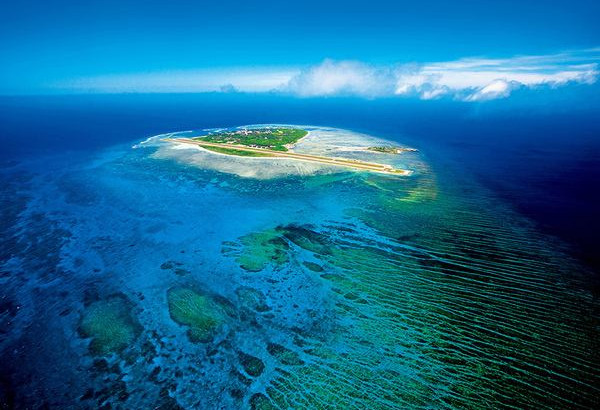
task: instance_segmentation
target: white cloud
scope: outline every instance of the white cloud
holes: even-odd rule
[[[325,60],[322,64],[308,68],[291,78],[289,82],[281,87],[281,90],[302,96],[357,95],[367,97],[374,97],[387,94],[390,88],[394,83],[394,75],[390,69],[383,67],[378,68],[363,63],[350,61],[339,61]]]
[[[467,101],[481,101],[507,97],[510,94],[511,90],[518,87],[518,83],[514,82],[508,82],[504,80],[498,79],[500,80],[495,80],[464,98]]]
[[[508,97],[513,90],[523,87],[532,88],[542,86],[558,87],[571,83],[593,84],[598,76],[598,61],[600,61],[600,49],[588,49],[541,56],[520,56],[502,59],[476,58],[467,58],[454,61],[424,64],[416,75],[399,77],[396,94],[415,93],[423,98],[431,98],[434,90],[440,90],[438,96],[449,94],[466,101],[478,101]]]
[[[502,59],[478,58],[467,58],[454,61],[388,66],[374,66],[358,62],[344,61],[338,62],[327,60],[321,64],[304,70],[295,76],[282,89],[301,96],[325,96],[350,94],[365,97],[371,97],[397,95],[414,96],[423,99],[434,99],[447,96],[466,101],[480,101],[508,97],[512,91],[522,87],[532,88],[542,86],[558,87],[571,83],[593,84],[598,76],[599,49],[588,49],[541,56],[520,56]]]
[[[448,93],[447,89],[441,88],[434,88],[436,89],[425,90],[421,92],[421,98],[425,100],[435,99],[440,97]]]
[[[573,83],[590,84],[595,82],[599,74],[600,48],[592,48],[547,55],[525,56],[498,59],[484,58],[466,58],[453,61],[424,63],[420,64],[374,65],[356,61],[343,61],[325,60],[320,64],[304,68],[294,67],[280,68],[224,69],[128,74],[82,78],[53,85],[64,90],[96,92],[271,92],[290,94],[302,97],[334,96],[345,95],[373,98],[389,96],[412,96],[423,99],[433,99],[445,97],[474,102],[507,97],[516,89],[545,86],[553,88]]]

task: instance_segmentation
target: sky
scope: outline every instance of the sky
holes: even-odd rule
[[[36,94],[150,92],[277,92],[299,97],[354,95],[366,98],[398,96],[425,99],[450,98],[472,102],[508,97],[517,89],[545,87],[550,90],[573,85],[590,85],[596,82],[600,60],[600,2],[584,0],[558,1],[430,1],[409,2],[359,1],[246,2],[128,1],[22,1],[3,4],[0,20],[0,94]]]

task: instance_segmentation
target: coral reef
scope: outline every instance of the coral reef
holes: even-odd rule
[[[287,243],[276,230],[267,230],[253,233],[241,239],[242,250],[237,250],[228,246],[231,244],[224,244],[223,253],[227,255],[232,254],[236,254],[236,261],[245,271],[256,272],[263,270],[269,265],[279,268],[287,263],[289,259],[287,253],[289,246]]]
[[[90,350],[93,354],[104,355],[115,352],[119,352],[131,344],[137,337],[141,331],[141,327],[139,323],[132,313],[133,305],[124,295],[115,295],[103,300],[95,301],[86,308],[81,319],[79,327],[79,332],[83,337],[92,339],[89,346]]]
[[[403,408],[426,407],[434,402],[443,407],[461,408],[503,402],[505,393],[522,407],[559,402],[565,405],[590,400],[589,390],[584,397],[565,389],[552,396],[557,386],[548,373],[569,375],[574,389],[582,388],[581,380],[593,380],[595,376],[584,367],[574,368],[563,365],[568,358],[559,354],[562,346],[571,346],[569,357],[584,362],[589,347],[574,334],[564,330],[565,317],[574,318],[578,293],[565,293],[559,281],[550,282],[549,278],[560,278],[565,272],[547,243],[530,232],[527,224],[506,226],[474,206],[455,213],[455,203],[448,201],[437,204],[437,210],[423,203],[417,208],[408,202],[394,201],[392,191],[390,201],[370,201],[368,209],[354,213],[364,224],[389,234],[388,239],[369,235],[369,227],[289,225],[276,227],[289,259],[289,272],[293,272],[295,264],[317,259],[327,266],[327,273],[310,270],[309,274],[327,283],[335,304],[332,313],[340,325],[327,332],[295,328],[294,345],[267,343],[267,352],[286,369],[277,367],[262,394],[251,397],[250,404],[254,409],[273,405],[279,408],[318,408],[326,403],[349,409],[363,402],[374,408]],[[539,317],[538,306],[557,303],[569,314]],[[496,357],[519,357],[509,365],[520,372],[517,380]],[[410,213],[410,219],[395,211],[398,206]],[[240,239],[243,244],[259,236],[252,234]],[[521,291],[514,289],[515,277],[520,281]],[[540,390],[530,390],[532,383],[539,385]],[[271,240],[271,247],[281,241]],[[528,320],[537,314],[538,321]],[[475,337],[482,343],[472,344]],[[545,329],[556,329],[550,335]],[[397,206],[390,210],[393,201]]]
[[[238,356],[241,364],[247,374],[254,377],[258,377],[263,373],[265,366],[262,360],[256,357],[246,353],[242,352],[238,352]]]
[[[269,343],[267,347],[268,352],[280,362],[285,365],[300,365],[304,364],[297,353],[279,344],[273,343]]]
[[[236,290],[236,295],[238,296],[239,304],[241,309],[246,309],[251,311],[260,312],[265,312],[271,310],[266,301],[266,298],[264,294],[258,290],[248,287],[241,287]]]
[[[187,287],[174,287],[167,290],[168,307],[171,318],[177,323],[188,327],[187,335],[192,342],[199,343],[211,341],[220,328],[227,321],[227,308],[221,300],[208,294],[204,294]]]
[[[252,396],[250,400],[250,408],[253,410],[274,410],[278,408],[273,404],[265,395],[261,393],[257,393]]]
[[[303,264],[303,265],[311,271],[314,272],[319,273],[324,271],[322,270],[324,270],[322,266],[316,263],[308,261],[304,261]]]

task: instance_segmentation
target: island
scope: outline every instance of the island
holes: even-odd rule
[[[274,128],[267,127],[255,129],[241,129],[233,131],[223,131],[209,134],[205,136],[192,138],[195,140],[199,140],[213,143],[242,145],[250,147],[267,149],[277,151],[288,151],[297,142],[308,134],[308,131],[297,128],[286,128],[280,127]]]
[[[410,175],[410,170],[396,169],[389,165],[344,158],[320,156],[309,154],[303,154],[290,151],[298,141],[307,135],[308,131],[299,128],[269,127],[264,128],[240,129],[214,132],[204,136],[188,138],[165,138],[164,141],[175,143],[190,144],[220,154],[248,157],[262,157],[281,158],[339,166],[360,170],[395,175]]]
[[[382,153],[395,154],[399,154],[403,152],[415,152],[418,150],[414,148],[403,147],[387,146],[372,146],[367,148],[368,151],[370,151]]]

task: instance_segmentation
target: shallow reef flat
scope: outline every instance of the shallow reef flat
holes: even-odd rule
[[[281,239],[288,239],[293,253],[302,254],[307,252],[323,266],[322,278],[335,296],[335,307],[332,313],[341,323],[327,335],[304,333],[294,339],[293,348],[306,359],[303,366],[279,372],[265,392],[275,408],[312,407],[333,403],[346,407],[367,403],[375,408],[428,406],[433,402],[442,407],[477,407],[493,402],[525,407],[558,403],[565,406],[594,401],[597,373],[588,365],[593,347],[593,340],[586,340],[566,327],[586,328],[585,318],[576,319],[582,304],[592,304],[590,297],[571,291],[565,292],[560,279],[566,272],[560,269],[549,273],[547,261],[557,256],[541,253],[546,248],[543,242],[526,247],[513,232],[505,239],[502,231],[477,235],[475,244],[468,239],[444,249],[432,250],[423,235],[413,236],[409,243],[364,241],[360,232],[344,229],[343,235],[332,226],[325,228],[288,226],[279,228]],[[512,246],[519,244],[519,250],[502,251],[507,238]],[[487,250],[472,252],[485,237]]]
[[[563,244],[539,232],[534,225],[463,172],[425,162],[419,151],[388,155],[395,165],[413,170],[410,177],[397,178],[360,172],[298,169],[272,163],[276,171],[260,170],[245,174],[248,159],[237,159],[231,171],[217,172],[213,154],[181,153],[160,143],[162,135],[137,149],[117,147],[79,161],[59,159],[7,167],[0,172],[4,196],[12,198],[2,217],[0,343],[4,373],[0,377],[0,404],[11,400],[26,408],[223,408],[227,409],[350,408],[597,408],[600,395],[598,302],[585,279],[588,272],[567,253]],[[332,151],[348,155],[348,147],[381,145],[379,138],[321,127],[302,140],[295,149],[321,154]]]
[[[214,134],[209,130],[190,131],[161,135],[147,140],[137,147],[158,147],[154,157],[173,159],[199,168],[216,170],[248,178],[267,179],[298,175],[304,176],[320,174],[343,173],[351,169],[364,172],[378,172],[398,177],[410,174],[411,170],[403,165],[419,162],[414,150],[404,150],[400,156],[397,152],[382,153],[368,150],[371,145],[387,143],[384,140],[356,132],[324,127],[302,126],[288,126],[281,128],[275,125],[237,127],[225,130],[220,129]],[[252,136],[244,136],[244,132],[258,132],[263,130],[287,130],[292,136],[280,141],[276,139],[273,145],[261,145],[270,144],[267,140],[263,141]],[[259,148],[270,148],[263,151]]]

